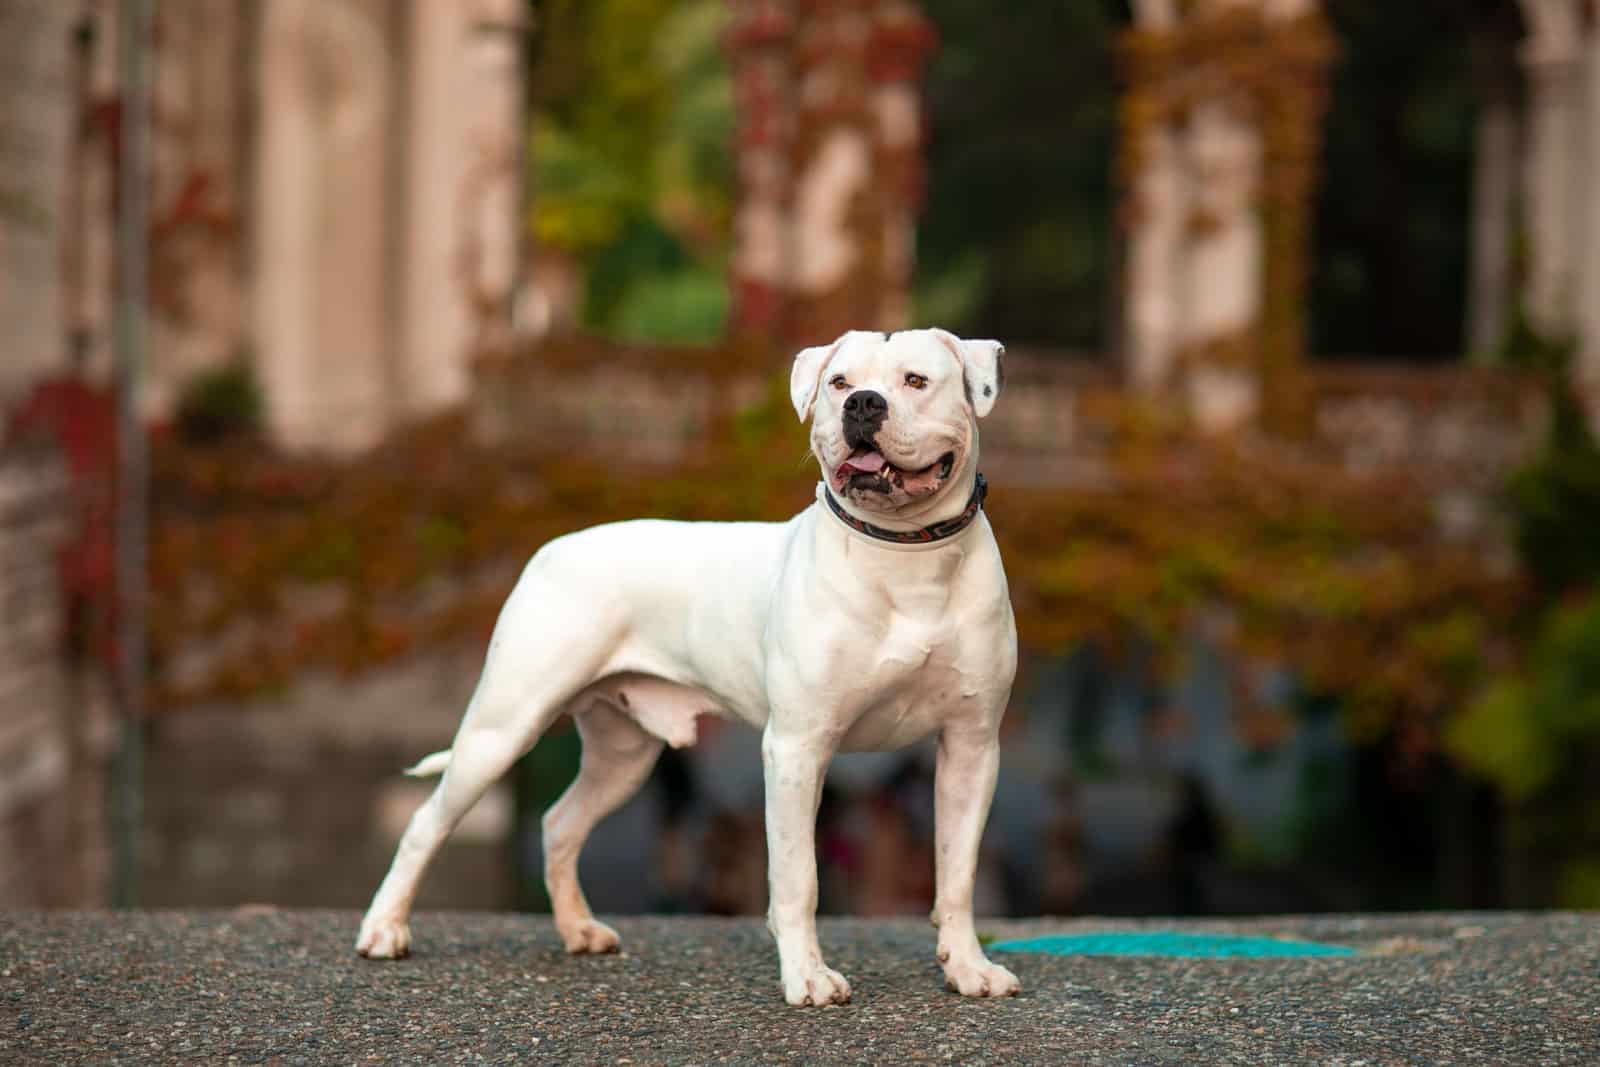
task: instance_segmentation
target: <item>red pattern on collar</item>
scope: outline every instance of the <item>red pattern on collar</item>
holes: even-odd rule
[[[987,493],[987,481],[980,472],[976,477],[973,492],[965,508],[956,516],[917,530],[903,531],[890,530],[864,521],[847,513],[828,489],[824,489],[827,502],[834,515],[849,527],[866,536],[882,541],[901,544],[924,544],[949,539],[964,531],[974,521],[981,510]]]

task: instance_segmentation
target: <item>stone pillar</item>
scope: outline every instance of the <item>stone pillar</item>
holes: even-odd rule
[[[1142,0],[1135,6],[1136,28],[1124,38],[1123,61],[1131,84],[1122,107],[1122,170],[1129,235],[1125,333],[1131,381],[1140,389],[1160,391],[1182,381],[1191,413],[1204,430],[1225,430],[1250,422],[1260,409],[1276,427],[1293,428],[1301,410],[1298,365],[1304,344],[1304,306],[1310,218],[1330,41],[1314,0]]]
[[[508,344],[512,295],[519,280],[522,157],[526,134],[522,122],[522,46],[526,6],[516,0],[414,0],[410,13],[408,90],[410,105],[407,135],[404,278],[404,331],[401,401],[406,416],[423,416],[460,404],[467,395],[473,353]]]
[[[1270,155],[1262,133],[1284,85],[1240,83],[1224,62],[1208,64],[1206,51],[1196,46],[1191,53],[1202,67],[1197,73],[1210,85],[1190,110],[1182,149],[1191,193],[1186,224],[1189,237],[1183,267],[1180,350],[1188,362],[1186,378],[1190,411],[1203,430],[1228,431],[1253,420],[1261,409],[1271,373],[1265,288],[1268,282],[1266,216],[1270,207],[1304,212],[1310,205],[1269,204],[1266,183]],[[1273,71],[1273,80],[1294,74],[1294,61],[1276,31],[1314,12],[1316,0],[1196,0],[1191,15],[1199,42],[1212,32],[1240,55],[1253,46],[1256,66]],[[1283,256],[1274,266],[1279,270],[1303,269]],[[1263,39],[1251,41],[1251,31],[1259,26]]]
[[[1176,135],[1163,102],[1165,82],[1174,58],[1178,17],[1177,0],[1138,0],[1134,8],[1134,30],[1123,41],[1123,58],[1131,88],[1122,101],[1123,147],[1120,165],[1128,189],[1122,217],[1127,229],[1127,247],[1124,337],[1131,383],[1141,391],[1162,391],[1171,384],[1176,368],[1181,320],[1178,286],[1188,193],[1181,168]]]
[[[823,343],[850,329],[880,328],[887,284],[885,222],[890,191],[879,186],[874,171],[879,133],[867,63],[876,5],[849,0],[801,0],[795,44],[797,119],[792,159],[794,178],[790,223],[793,235],[792,298],[788,335],[791,345]]]
[[[1533,326],[1551,339],[1571,336],[1575,326],[1578,245],[1575,224],[1583,191],[1579,169],[1582,154],[1583,44],[1583,0],[1520,0],[1529,33],[1518,54],[1527,76],[1528,146],[1525,175],[1525,230],[1530,248],[1524,304]]]
[[[1183,262],[1179,346],[1190,362],[1187,376],[1191,408],[1202,428],[1227,430],[1252,419],[1260,404],[1260,379],[1254,336],[1259,321],[1263,280],[1261,221],[1257,211],[1262,169],[1262,147],[1254,105],[1241,91],[1201,100],[1190,113],[1182,150],[1191,196],[1188,220],[1189,240]]]
[[[877,119],[876,180],[887,194],[883,206],[883,294],[876,320],[881,329],[896,330],[911,326],[913,273],[915,265],[915,224],[926,195],[925,132],[922,88],[925,68],[938,43],[935,29],[910,0],[884,0],[876,10],[868,47],[868,74],[872,84],[872,105]]]
[[[1475,135],[1469,286],[1466,336],[1469,354],[1480,359],[1498,349],[1507,337],[1513,293],[1512,239],[1516,228],[1515,208],[1518,191],[1518,160],[1521,147],[1521,124],[1517,109],[1514,58],[1500,33],[1481,32],[1475,36],[1473,62],[1480,106]]]
[[[937,36],[913,0],[730,0],[733,15],[727,41],[733,67],[738,124],[735,147],[738,187],[731,277],[730,333],[780,339],[787,345],[818,343],[850,329],[897,329],[909,324],[915,249],[914,219],[924,197],[924,128],[920,84]]]
[[[114,362],[114,337],[116,150],[118,137],[117,6],[114,0],[98,3],[86,0],[74,37],[78,56],[72,116],[73,145],[67,185],[64,222],[66,246],[62,252],[64,334],[83,375],[100,382],[111,381]]]
[[[393,345],[390,273],[394,259],[387,241],[393,223],[387,163],[393,108],[385,0],[273,0],[262,9],[257,125],[253,319],[257,375],[265,394],[268,425],[278,443],[293,449],[353,451],[375,444],[391,422],[394,387],[388,355]]]
[[[147,367],[145,404],[155,418],[171,415],[190,379],[241,358],[244,331],[243,220],[245,135],[249,95],[240,73],[248,69],[248,50],[253,26],[241,4],[163,4],[156,6],[156,54],[152,69],[151,281],[150,356]]]
[[[790,206],[790,157],[794,123],[791,44],[794,31],[792,0],[730,0],[731,20],[725,43],[732,68],[737,120],[734,149],[737,189],[730,282],[731,294],[730,331],[733,335],[774,338],[782,334],[792,254],[787,220]]]
[[[1581,187],[1585,208],[1580,241],[1578,318],[1580,345],[1574,370],[1574,382],[1587,405],[1591,424],[1600,433],[1600,25],[1591,25],[1586,41],[1586,98],[1583,107],[1587,134],[1587,177]]]
[[[0,409],[41,374],[59,370],[64,358],[62,291],[62,216],[67,204],[65,195],[72,97],[70,60],[74,6],[62,0],[0,0],[0,122],[0,322],[4,323],[6,343],[0,357]]]

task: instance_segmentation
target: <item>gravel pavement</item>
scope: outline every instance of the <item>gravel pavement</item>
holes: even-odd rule
[[[982,932],[1003,938],[1135,928],[1293,936],[1345,944],[1360,950],[1350,957],[1234,960],[1004,956],[1025,986],[1021,997],[998,1001],[966,1000],[945,991],[933,954],[934,932],[921,921],[824,920],[821,937],[829,961],[852,981],[851,1005],[797,1010],[781,1002],[773,944],[757,920],[618,919],[624,952],[603,958],[567,958],[547,918],[497,914],[422,914],[414,923],[414,956],[400,963],[365,962],[353,953],[356,913],[255,910],[228,913],[0,914],[0,1063],[419,1063],[704,1064],[708,1063],[1209,1064],[1600,1064],[1600,914],[1450,915],[1167,923],[1036,921],[982,923]]]

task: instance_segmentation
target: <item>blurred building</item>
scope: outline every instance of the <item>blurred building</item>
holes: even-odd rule
[[[150,903],[361,903],[423,787],[394,781],[394,769],[447,741],[479,668],[477,614],[506,591],[531,544],[487,538],[497,555],[460,548],[496,522],[521,534],[556,507],[567,522],[594,502],[514,456],[604,456],[614,482],[666,478],[768,393],[771,366],[723,346],[687,353],[577,341],[529,347],[509,335],[524,270],[522,0],[155,0],[150,357],[143,409],[163,422],[197,379],[248,368],[264,397],[269,448],[227,458],[241,476],[224,499],[213,470],[172,492],[156,540],[183,568],[159,575],[164,620],[153,680],[175,710],[154,723],[145,882]],[[1115,400],[1136,392],[1181,396],[1204,427],[1235,428],[1278,400],[1304,409],[1304,453],[1430,501],[1431,525],[1417,536],[1505,556],[1490,500],[1533,437],[1539,415],[1523,384],[1463,372],[1300,367],[1308,199],[1333,46],[1317,0],[1136,0],[1124,141],[1128,225],[1123,360],[1087,365],[1013,347],[1006,400],[984,427],[985,466],[995,484],[1039,492],[1106,489],[1117,478]],[[99,625],[72,612],[106,586],[107,409],[55,378],[77,357],[91,382],[109,379],[118,157],[117,0],[0,0],[0,174],[0,308],[8,331],[0,410],[26,409],[70,441],[71,494],[50,450],[0,457],[0,693],[0,870],[55,872],[79,856],[78,874],[0,882],[0,902],[66,899],[97,876],[97,794],[104,735],[73,690],[72,643]],[[737,0],[726,39],[737,110],[730,332],[783,346],[827,340],[845,327],[906,325],[924,163],[921,76],[936,36],[910,0]],[[1321,731],[1290,735],[1281,702],[1226,694],[1241,666],[1196,641],[1178,710],[1140,706],[1119,674],[1120,703],[1063,697],[1101,667],[1046,663],[1019,756],[997,808],[993,847],[1009,885],[983,892],[1024,909],[1078,906],[1089,886],[1164,853],[1180,900],[1204,890],[1223,820],[1271,834],[1305,767],[1344,755]],[[1579,342],[1581,378],[1600,391],[1600,29],[1585,0],[1486,0],[1500,105],[1482,109],[1474,230],[1473,343],[1496,344],[1523,305],[1539,331]],[[696,751],[690,770],[703,803],[680,818],[654,793],[607,825],[584,860],[610,874],[594,898],[615,907],[658,906],[664,894],[726,911],[755,908],[761,893],[759,783],[749,737],[730,731]],[[901,911],[925,892],[927,831],[925,765],[909,759],[847,762],[825,835],[838,907]],[[517,810],[502,790],[430,880],[430,904],[498,905],[509,898]],[[456,408],[496,469],[468,471],[405,443],[396,427]],[[673,840],[707,840],[705,877],[648,873],[662,820]],[[1079,782],[1058,774],[1077,747],[1101,751],[1119,781]],[[332,469],[368,511],[332,511],[316,477]],[[299,554],[250,540],[264,528],[309,531]],[[336,460],[276,468],[275,452],[340,454]],[[391,573],[349,572],[384,541]],[[499,368],[475,380],[475,357],[511,352]],[[66,557],[55,598],[39,577]]]
[[[65,458],[47,443],[12,441],[0,450],[0,710],[0,881],[0,909],[61,905],[92,907],[105,903],[108,886],[108,822],[106,776],[112,742],[104,694],[81,646],[73,647],[72,636],[84,636],[86,603],[62,592],[71,585],[64,568],[73,561],[68,552],[78,517]]]
[[[1123,42],[1128,87],[1122,112],[1128,238],[1122,338],[1131,380],[1139,388],[1184,391],[1201,421],[1229,426],[1284,398],[1272,396],[1286,368],[1303,354],[1304,278],[1312,267],[1308,209],[1316,177],[1330,66],[1339,53],[1325,15],[1339,4],[1312,0],[1134,0],[1134,21]],[[1475,354],[1496,351],[1521,319],[1551,342],[1574,345],[1576,377],[1600,419],[1600,152],[1600,14],[1589,0],[1487,0],[1463,5],[1456,17],[1470,21],[1479,98],[1473,191],[1468,343]]]
[[[496,343],[518,277],[524,4],[514,0],[244,0],[238,3],[156,3],[151,58],[151,354],[143,403],[153,420],[170,416],[188,382],[227,367],[246,366],[261,384],[272,436],[286,448],[345,452],[370,446],[397,423],[459,404],[467,394],[469,353]],[[84,355],[93,374],[104,376],[110,364],[119,93],[116,0],[8,0],[0,6],[8,81],[20,83],[5,118],[19,164],[0,223],[6,282],[0,289],[17,347],[0,372],[0,397],[13,395],[40,374],[59,371],[69,350]]]

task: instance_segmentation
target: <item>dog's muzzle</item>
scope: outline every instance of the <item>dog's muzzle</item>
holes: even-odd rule
[[[853,450],[859,448],[876,449],[875,438],[888,414],[888,402],[882,394],[872,390],[858,390],[845,399],[842,411],[842,428],[846,444]]]

